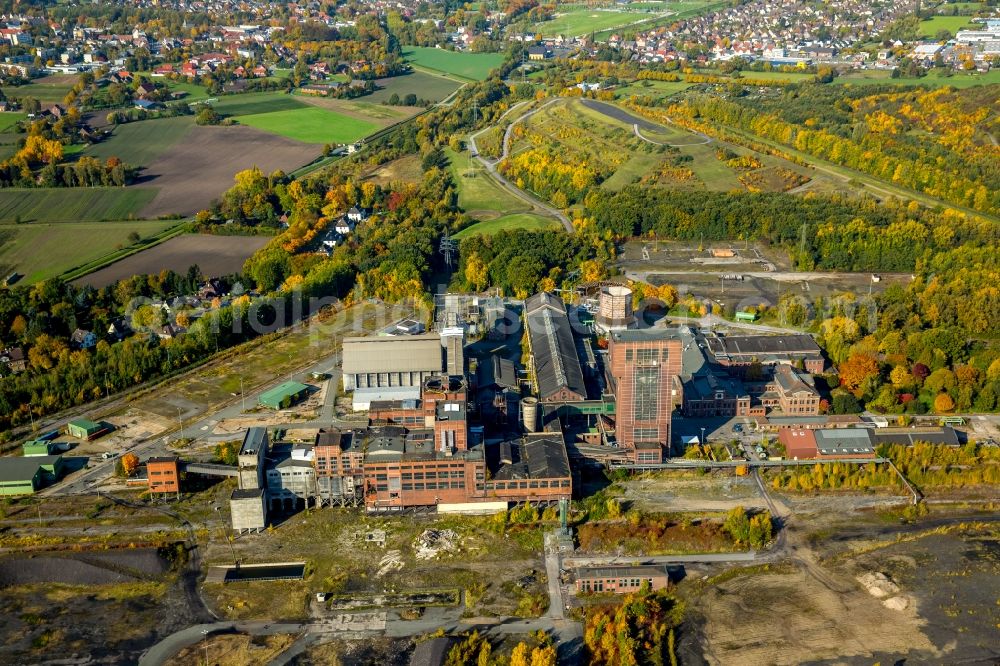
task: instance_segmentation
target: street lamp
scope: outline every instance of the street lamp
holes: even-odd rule
[[[183,433],[182,411],[180,407],[177,407],[178,421],[178,432],[176,440],[178,444],[179,443]]]
[[[206,629],[201,632],[205,639],[205,646],[204,644],[205,652],[205,662],[206,666],[208,666],[209,662],[208,651],[209,644],[208,643],[208,638],[209,630]]]

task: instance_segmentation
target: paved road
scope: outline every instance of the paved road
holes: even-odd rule
[[[435,619],[406,621],[402,620],[386,622],[385,629],[341,629],[329,621],[298,622],[224,621],[194,625],[166,637],[146,651],[139,660],[139,666],[159,666],[170,663],[171,659],[182,650],[216,634],[241,633],[258,636],[281,634],[301,634],[316,638],[322,635],[361,638],[367,636],[405,637],[426,634],[442,628],[447,632],[463,631],[474,627],[491,635],[519,635],[538,631],[553,632],[558,644],[565,644],[571,648],[582,636],[582,628],[578,622],[543,617],[535,619],[458,619],[442,621]],[[310,640],[296,640],[289,649],[296,652],[307,647]],[[286,652],[274,659],[272,663],[285,663],[294,655]]]
[[[545,617],[557,620],[564,620],[564,601],[562,596],[560,576],[561,564],[561,555],[558,549],[556,533],[549,532],[544,535],[545,564],[547,580],[547,587],[549,598],[549,607]]]

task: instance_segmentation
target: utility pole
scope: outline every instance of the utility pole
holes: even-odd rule
[[[440,253],[444,256],[445,264],[449,271],[452,270],[453,264],[452,254],[456,252],[457,248],[455,241],[451,240],[446,231],[440,242]]]
[[[245,401],[244,382],[244,378],[241,374],[240,379],[241,392],[242,410],[245,414],[246,411]]]

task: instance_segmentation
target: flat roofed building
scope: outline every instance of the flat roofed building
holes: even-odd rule
[[[541,292],[525,300],[524,317],[528,333],[531,373],[534,379],[536,391],[541,402],[570,402],[587,400],[587,392],[570,321],[563,301],[553,294]]]
[[[396,425],[379,428],[371,428],[364,433],[364,483],[365,503],[368,510],[391,509],[422,506],[433,506],[440,503],[461,503],[485,496],[485,460],[481,450],[459,451],[453,454],[435,451],[434,429],[407,430]]]
[[[662,461],[661,448],[670,444],[674,381],[682,370],[682,346],[678,331],[671,329],[614,330],[610,333],[608,352],[612,384],[611,389],[616,399],[615,422],[615,434],[620,447],[635,450],[636,463],[653,463]]]
[[[875,456],[871,431],[864,428],[841,428],[837,429],[784,429],[779,432],[779,441],[785,448],[787,458],[802,460],[832,458],[870,458]]]
[[[820,347],[811,336],[804,334],[786,335],[710,336],[706,338],[708,349],[718,363],[728,366],[744,366],[756,362],[766,365],[781,363],[792,363],[798,360],[802,360],[807,371],[814,374],[822,372],[825,364]]]
[[[363,453],[360,446],[361,440],[354,431],[331,428],[318,430],[313,449],[315,457],[316,481],[316,490],[322,502],[330,502],[336,500],[353,498],[360,494],[363,481]]]
[[[179,493],[180,486],[179,458],[175,456],[150,457],[146,463],[148,486],[149,491],[155,493]]]
[[[317,473],[312,461],[288,457],[266,470],[267,488],[267,497],[272,509],[291,509],[309,506],[310,499],[314,499],[317,495]]]
[[[261,427],[248,428],[245,434],[238,457],[239,485],[240,489],[253,489],[264,488],[264,459],[267,453],[269,445],[267,430]]]
[[[621,566],[582,568],[577,571],[575,584],[578,592],[605,593],[614,593],[621,594],[639,591],[644,583],[648,583],[652,591],[664,589],[669,585],[670,577],[663,566]]]
[[[58,445],[54,442],[46,440],[30,440],[23,443],[22,448],[22,455],[25,457],[32,457],[52,455],[57,449]]]
[[[953,446],[961,446],[961,441],[957,433],[950,425],[938,428],[878,428],[871,434],[875,444],[900,444],[906,446],[911,446],[917,443],[926,443]]]
[[[345,338],[343,345],[343,383],[345,391],[354,391],[353,402],[355,410],[367,410],[372,401],[383,400],[402,400],[419,398],[421,385],[429,377],[440,374],[445,370],[444,352],[440,335],[435,333],[397,337],[365,337]]]
[[[232,529],[237,532],[260,532],[266,527],[267,513],[265,502],[265,491],[260,488],[255,489],[235,489],[231,495],[230,504]]]

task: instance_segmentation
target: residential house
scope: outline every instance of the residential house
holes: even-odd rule
[[[97,337],[93,332],[77,328],[72,334],[70,340],[71,344],[74,348],[83,350],[92,348],[96,345],[98,340]]]
[[[27,366],[26,355],[21,347],[9,347],[0,351],[0,362],[5,370],[5,374],[9,372],[14,373],[20,372],[25,370]]]

